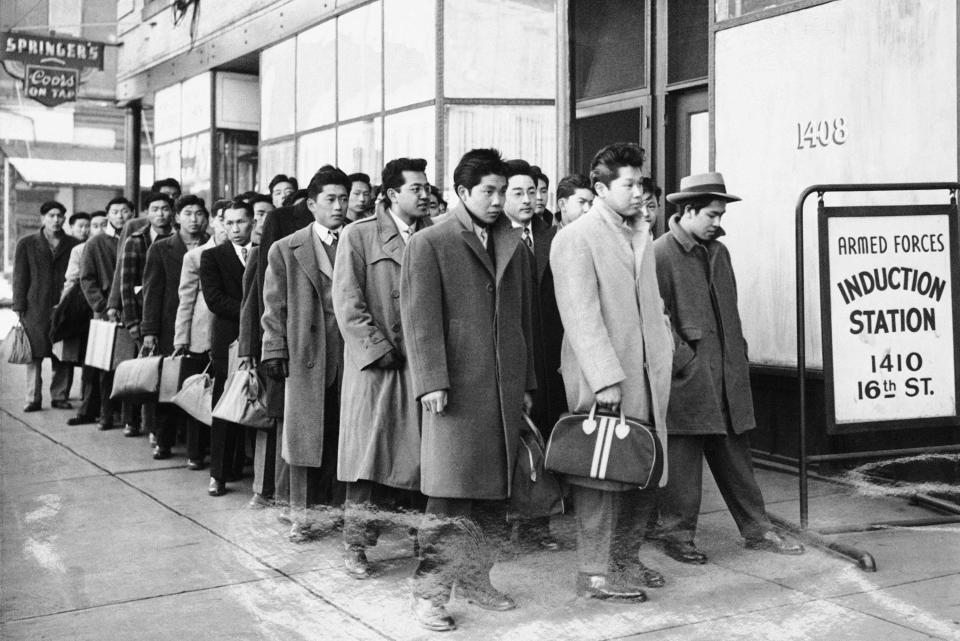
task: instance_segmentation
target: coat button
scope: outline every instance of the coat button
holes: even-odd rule
[[[400,292],[397,290],[392,290],[391,295],[394,299],[396,299],[400,297]]]
[[[401,324],[399,323],[395,323],[392,327],[392,331],[395,332],[400,332],[401,330]]]
[[[311,325],[310,328],[310,332],[316,332],[317,330],[317,326],[315,325]]]
[[[313,368],[314,366],[314,361],[309,361],[306,363],[306,367],[309,368]]]
[[[486,286],[488,292],[493,292],[494,288],[493,285],[488,283]]]

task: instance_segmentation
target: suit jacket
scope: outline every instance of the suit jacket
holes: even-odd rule
[[[202,252],[200,260],[200,281],[204,298],[212,314],[211,335],[211,356],[214,358],[227,359],[230,344],[239,337],[239,320],[242,297],[242,281],[244,268],[231,242],[227,242]]]
[[[120,289],[122,304],[122,319],[125,326],[130,329],[140,325],[143,317],[143,293],[142,288],[146,263],[146,254],[153,241],[149,226],[131,234],[123,244],[119,259],[121,284]],[[157,236],[158,240],[167,236]]]
[[[213,239],[208,239],[206,243],[189,251],[184,255],[178,288],[179,302],[176,315],[173,346],[186,345],[191,352],[202,353],[210,350],[211,339],[210,335],[212,319],[212,315],[201,291],[199,271],[202,252],[215,246]]]
[[[333,266],[324,249],[315,247],[320,241],[316,239],[312,227],[307,227],[274,243],[269,252],[264,287],[265,312],[262,319],[263,333],[262,360],[281,358],[288,360],[289,372],[285,387],[285,406],[297,410],[286,412],[283,417],[282,456],[291,465],[319,467],[323,456],[323,432],[328,419],[325,415],[326,393],[339,394],[338,379],[342,366],[343,344],[333,311],[332,292]]]
[[[87,240],[81,261],[80,274],[80,287],[96,318],[102,318],[108,308],[108,301],[117,268],[118,237],[102,234]]]
[[[107,303],[107,309],[111,309],[122,310],[121,279],[121,266],[119,258],[126,240],[132,233],[143,230],[149,227],[150,223],[148,218],[145,217],[141,218],[134,218],[127,221],[120,232],[117,246],[118,256],[114,274],[111,281],[111,287]]]
[[[143,280],[143,319],[141,323],[141,331],[144,336],[151,335],[158,337],[158,353],[167,355],[173,352],[176,316],[179,305],[179,284],[184,256],[187,252],[187,247],[178,231],[169,236],[158,240],[147,249]],[[207,238],[205,234],[200,240],[200,245],[206,242]]]
[[[35,359],[50,355],[52,346],[49,337],[52,309],[58,303],[63,287],[71,250],[80,241],[60,231],[57,249],[52,251],[42,231],[20,238],[16,246],[14,262],[12,311],[22,313],[24,327]]]
[[[536,389],[530,319],[531,262],[517,232],[503,215],[489,230],[496,261],[492,260],[474,231],[471,218],[461,202],[445,220],[413,235],[405,251],[401,273],[400,301],[403,330],[416,399],[436,390],[448,390],[448,405],[443,415],[428,413],[423,416],[421,450],[421,490],[429,496],[450,498],[503,499],[509,496],[521,429],[523,393]]]

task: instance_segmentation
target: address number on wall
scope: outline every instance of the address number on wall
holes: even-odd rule
[[[842,145],[846,142],[848,134],[845,118],[838,117],[831,120],[813,120],[805,122],[797,122],[796,126],[797,136],[797,149],[801,150],[834,145]]]

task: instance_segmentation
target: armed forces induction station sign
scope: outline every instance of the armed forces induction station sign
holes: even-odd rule
[[[957,424],[958,388],[954,346],[958,345],[954,307],[958,297],[957,226],[955,206],[907,206],[895,207],[820,208],[821,287],[828,430],[834,433],[875,429]]]

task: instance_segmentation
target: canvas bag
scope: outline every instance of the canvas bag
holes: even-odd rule
[[[4,342],[4,347],[8,353],[8,363],[15,364],[28,364],[32,363],[33,359],[32,349],[26,332],[19,320],[16,325],[12,328]]]
[[[139,357],[121,362],[115,371],[111,399],[133,402],[156,402],[159,390],[161,371],[163,360],[162,356],[153,355],[153,350],[141,352]]]
[[[212,422],[212,415],[213,379],[206,373],[210,367],[209,363],[202,373],[189,376],[184,380],[179,392],[174,396],[172,402],[199,422],[209,426]]]
[[[211,415],[215,418],[248,427],[260,429],[275,429],[275,420],[268,415],[265,400],[265,389],[256,371],[246,368],[242,368],[231,374],[228,379],[223,392]]]
[[[129,333],[121,324],[107,320],[93,318],[90,322],[84,364],[88,366],[107,371],[115,370],[121,362],[134,358],[137,354],[136,345]]]
[[[174,398],[187,378],[204,371],[209,359],[191,355],[181,355],[164,357],[161,369],[160,385],[158,392],[158,403],[172,403]]]
[[[559,482],[555,475],[545,469],[544,440],[539,430],[525,412],[523,416],[527,428],[521,430],[517,459],[512,478],[512,487],[507,516],[508,521],[549,516],[564,513],[563,492]]]
[[[662,444],[653,427],[635,419],[625,417],[622,411],[618,415],[598,411],[595,403],[588,414],[570,414],[562,417],[553,428],[546,451],[546,469],[566,475],[618,482],[636,486],[642,489],[659,485],[664,467],[664,454]]]

